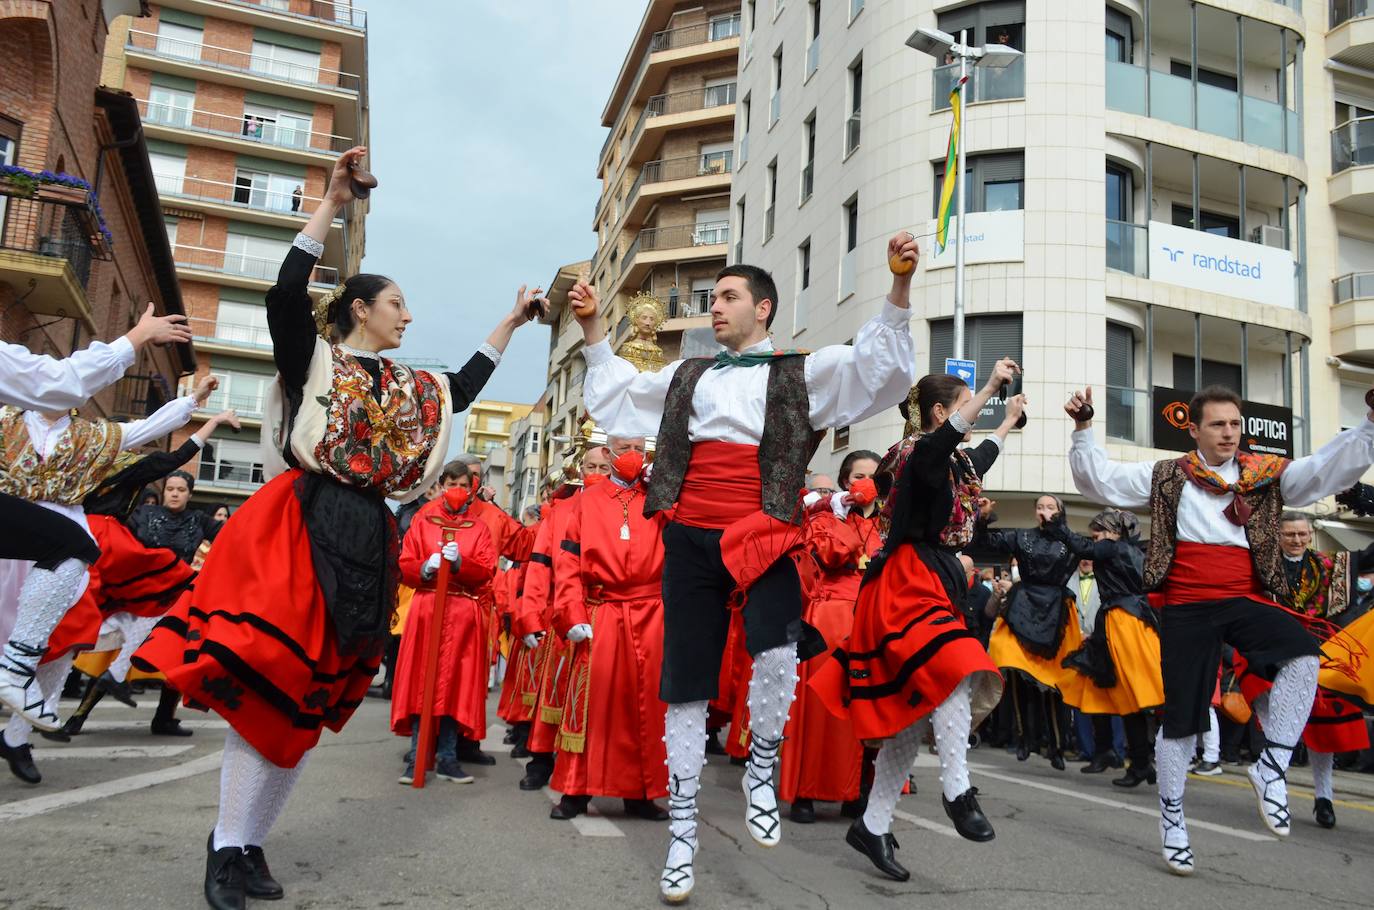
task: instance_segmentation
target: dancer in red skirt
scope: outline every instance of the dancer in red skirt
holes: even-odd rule
[[[997,362],[985,387],[975,396],[961,379],[945,374],[926,375],[909,395],[906,436],[885,459],[897,478],[885,509],[892,518],[884,548],[868,567],[857,601],[852,635],[821,669],[812,684],[837,715],[847,710],[860,740],[882,740],[866,811],[850,827],[846,840],[887,876],[905,882],[910,873],[894,859],[895,841],[889,830],[895,807],[922,738],[922,721],[930,717],[940,758],[944,808],[962,837],[985,842],[996,836],[968,781],[966,754],[970,731],[999,700],[1003,681],[975,634],[966,627],[959,605],[970,587],[957,551],[971,542],[982,488],[981,479],[999,455],[1005,431],[971,449],[962,449],[983,406],[1019,369],[1009,358]],[[1024,397],[1009,398],[1004,430],[1009,430],[1022,413]]]
[[[399,346],[411,318],[398,285],[379,275],[356,274],[315,307],[308,293],[308,283],[336,215],[352,198],[353,166],[361,163],[366,149],[355,146],[337,160],[326,196],[290,249],[265,303],[278,375],[268,403],[263,439],[270,470],[286,469],[254,494],[226,523],[193,589],[163,620],[134,658],[139,668],[162,671],[190,702],[213,709],[229,722],[221,774],[219,817],[207,847],[205,894],[211,907],[238,910],[248,897],[281,897],[282,889],[269,872],[261,846],[324,728],[340,731],[360,703],[376,671],[386,643],[400,575],[394,519],[384,500],[416,498],[436,481],[442,469],[453,419],[478,396],[515,329],[527,321],[535,299],[520,289],[515,306],[458,374],[432,374],[381,357],[379,352]]]
[[[881,457],[876,453],[860,449],[847,455],[837,476],[841,493],[831,498],[838,508],[823,510],[808,517],[806,558],[813,560],[819,575],[808,595],[803,617],[832,648],[850,637],[855,605],[864,569],[882,547],[876,490],[872,485]],[[799,667],[800,681],[780,756],[778,790],[780,799],[790,803],[789,819],[806,825],[815,821],[815,801],[842,802],[842,812],[854,818],[858,813],[865,754],[848,717],[832,715],[808,683],[819,661],[804,661]]]
[[[1286,510],[1280,518],[1280,545],[1284,554],[1283,568],[1290,587],[1287,594],[1275,600],[1302,615],[1341,622],[1347,609],[1356,599],[1356,578],[1374,569],[1374,545],[1359,552],[1344,551],[1328,555],[1311,549],[1312,535],[1311,519],[1304,513]],[[1370,748],[1370,739],[1361,709],[1337,693],[1319,686],[1310,716],[1301,736],[1308,749],[1315,790],[1314,819],[1323,828],[1335,828],[1332,776],[1335,754]],[[1272,684],[1260,676],[1250,673],[1242,655],[1237,664],[1242,693],[1252,703],[1267,697]]]
[[[403,542],[400,558],[401,579],[415,590],[401,640],[391,713],[392,732],[412,737],[411,748],[400,784],[411,784],[414,779],[420,716],[423,712],[425,661],[430,635],[434,635],[435,581],[441,558],[452,564],[440,644],[439,670],[434,695],[433,715],[438,721],[435,772],[440,779],[467,784],[474,780],[460,765],[460,740],[479,741],[485,736],[487,668],[481,590],[493,577],[498,553],[487,526],[470,515],[471,494],[466,485],[458,485],[432,501],[417,513]]]

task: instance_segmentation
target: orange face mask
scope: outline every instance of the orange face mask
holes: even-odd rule
[[[877,497],[877,490],[876,483],[870,478],[865,477],[851,483],[848,489],[849,496],[854,503],[862,507],[872,503]]]
[[[446,508],[452,513],[458,513],[464,508],[468,501],[470,496],[470,490],[462,485],[445,490],[443,494]]]
[[[583,484],[584,488],[589,489],[597,484],[606,480],[607,475],[598,473],[584,475]]]
[[[631,449],[618,456],[613,463],[612,467],[617,477],[626,482],[632,482],[639,477],[644,465],[644,453]]]

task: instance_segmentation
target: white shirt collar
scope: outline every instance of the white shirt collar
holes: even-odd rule
[[[761,341],[735,352],[737,354],[761,353],[773,350],[774,346],[771,336],[765,338]]]
[[[1294,563],[1300,562],[1305,554],[1300,554],[1296,556],[1291,556],[1284,552],[1283,557],[1286,561]]]
[[[1213,466],[1208,463],[1203,453],[1199,450],[1194,450],[1200,461],[1209,469],[1220,474],[1224,474],[1229,473],[1236,469],[1236,459],[1234,455],[1218,466]]]

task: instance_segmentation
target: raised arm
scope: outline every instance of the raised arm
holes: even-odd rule
[[[156,316],[153,303],[149,303],[138,323],[125,335],[109,344],[97,341],[63,359],[37,354],[18,344],[0,344],[0,402],[33,410],[59,410],[81,406],[96,393],[118,380],[134,362],[137,348],[148,343],[161,344],[187,342],[192,339],[185,315]]]
[[[629,362],[613,354],[608,341],[603,339],[583,350],[587,371],[583,387],[583,402],[590,416],[611,435],[621,437],[653,436],[658,433],[668,389],[673,377],[683,361],[677,361],[656,372],[641,373]]]
[[[901,232],[888,241],[887,255],[910,263],[911,267],[902,276],[894,273],[892,287],[879,314],[862,327],[851,345],[833,345],[825,347],[808,356],[805,365],[805,380],[810,400],[810,423],[816,429],[844,426],[872,417],[900,403],[916,380],[914,348],[909,327],[911,314],[909,301],[911,282],[919,256],[919,246],[908,232]]]
[[[1124,509],[1142,509],[1149,505],[1152,482],[1153,465],[1149,462],[1126,464],[1111,461],[1104,450],[1095,445],[1092,429],[1092,388],[1088,387],[1083,391],[1074,393],[1064,407],[1065,411],[1075,422],[1069,456],[1070,468],[1077,490],[1092,501]]]
[[[1280,479],[1281,488],[1286,505],[1298,507],[1308,505],[1324,497],[1350,488],[1374,463],[1374,419],[1365,419],[1356,426],[1343,431],[1313,454],[1293,461],[1284,471]]]

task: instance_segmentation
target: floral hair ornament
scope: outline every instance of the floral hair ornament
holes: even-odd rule
[[[345,289],[345,284],[341,283],[317,302],[313,309],[313,315],[319,336],[327,342],[331,340],[330,335],[330,328],[336,317],[338,304],[343,296]]]

